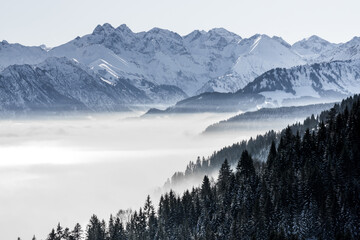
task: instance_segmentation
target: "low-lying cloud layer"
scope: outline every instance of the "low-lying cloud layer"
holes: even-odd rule
[[[1,229],[3,239],[15,239],[19,236],[23,239],[29,239],[34,234],[43,239],[59,221],[64,226],[73,227],[77,221],[85,227],[91,214],[95,213],[102,218],[108,218],[111,213],[115,213],[120,209],[142,207],[147,194],[152,194],[156,188],[162,185],[176,171],[183,171],[190,160],[196,160],[196,156],[207,156],[224,146],[260,133],[259,131],[253,130],[237,135],[221,135],[203,136],[199,135],[207,126],[230,116],[204,114],[172,117],[136,118],[121,114],[108,114],[104,115],[81,116],[70,118],[56,118],[21,120],[2,120],[0,126],[0,150],[2,154],[0,164],[0,225],[6,229]],[[157,205],[157,198],[153,201]]]

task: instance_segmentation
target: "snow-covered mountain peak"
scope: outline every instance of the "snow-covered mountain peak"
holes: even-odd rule
[[[218,28],[211,28],[213,29],[209,30],[209,33],[215,33],[221,35],[230,35],[228,34],[232,35],[236,35],[235,34],[229,31],[224,28],[220,28],[222,27]]]
[[[77,61],[69,60],[73,63],[77,62],[85,68],[91,69],[105,81],[115,84],[119,81],[125,79],[138,88],[143,89],[140,85],[145,82],[151,83],[155,86],[166,85],[173,85],[183,90],[189,95],[208,91],[229,92],[234,92],[242,88],[261,74],[273,68],[286,68],[309,63],[360,58],[360,38],[356,37],[347,43],[337,45],[328,42],[316,36],[312,36],[296,43],[292,46],[281,38],[276,36],[270,37],[264,34],[257,34],[245,39],[223,28],[215,28],[208,31],[195,30],[187,35],[181,36],[175,32],[159,28],[154,28],[148,31],[134,33],[125,23],[115,28],[107,23],[97,26],[92,33],[75,39],[62,45],[49,50],[45,47],[25,47],[18,44],[9,44],[5,41],[0,42],[0,70],[12,64],[37,64],[49,57],[65,57]]]
[[[249,77],[248,82],[258,75],[275,67],[291,67],[296,65],[300,65],[305,63],[302,59],[290,50],[284,43],[280,41],[276,38],[271,38],[264,34],[257,34],[247,39],[245,39],[241,42],[243,53],[239,57],[236,63],[233,68],[236,73],[242,74],[247,73],[243,76]]]
[[[254,40],[251,46],[250,52],[249,53],[253,52],[256,49],[260,43],[264,43],[266,41],[270,39],[267,35],[262,35],[258,34],[258,36],[257,34],[255,38],[255,35],[253,38]]]
[[[101,34],[109,35],[110,34],[114,32],[115,28],[111,25],[108,23],[106,23],[102,25],[97,25],[93,32],[94,35]]]
[[[300,56],[307,61],[311,63],[317,61],[318,58],[322,56],[325,52],[330,51],[336,47],[336,44],[331,43],[315,35],[303,39],[293,44],[291,48],[296,53]]]
[[[213,51],[224,51],[224,48],[232,49],[233,52],[238,45],[241,40],[241,37],[222,28],[215,28],[208,31],[209,32],[196,30],[187,35],[183,37],[184,42],[187,47],[192,49],[196,48],[198,52],[201,49],[207,49]],[[226,50],[226,56],[228,53]],[[220,54],[222,53],[217,53]]]
[[[210,36],[215,35],[225,38],[227,42],[231,42],[234,41],[239,42],[241,39],[241,37],[236,34],[229,31],[223,28],[214,28],[210,30],[209,30],[208,34],[210,34]]]
[[[314,48],[314,50],[319,51],[323,50],[322,49],[321,46],[326,47],[330,45],[331,45],[331,43],[315,35],[313,35],[311,36],[303,39],[293,44],[294,47],[298,46],[302,46],[304,48]],[[318,49],[315,48],[317,47]]]
[[[256,93],[261,94],[267,98],[267,101],[272,101],[277,104],[283,105],[285,101],[291,103],[292,99],[300,99],[313,101],[338,100],[347,95],[349,95],[360,92],[360,60],[346,61],[336,61],[303,65],[290,68],[275,68],[268,71],[256,78],[240,91],[247,93]]]
[[[8,45],[9,44],[6,40],[2,40],[0,43],[0,47],[2,45]]]
[[[256,34],[252,36],[251,37],[242,39],[239,43],[240,46],[242,50],[242,54],[243,54],[250,51],[249,49],[256,45],[260,41],[263,39],[267,40],[272,39],[266,35],[262,34]]]
[[[288,48],[291,48],[291,45],[282,38],[277,36],[274,36],[271,38],[277,41],[283,45],[284,46]]]
[[[329,42],[325,40],[316,35],[310,35],[312,36],[303,39],[303,41],[312,42]]]
[[[178,41],[182,41],[182,37],[177,33],[166,29],[163,29],[155,27],[156,28],[153,28],[147,32],[146,31],[145,38],[167,39],[166,38],[174,39]]]
[[[335,47],[327,51],[322,54],[321,58],[317,59],[318,63],[320,61],[329,61],[342,60],[340,61],[347,60],[351,60],[360,59],[360,37],[354,37],[349,41],[345,43],[341,44],[336,44]]]
[[[195,30],[190,33],[184,36],[183,35],[183,39],[184,39],[189,42],[195,41],[197,39],[203,35],[206,34],[206,31],[202,30],[201,31],[199,30]]]
[[[141,36],[136,44],[140,52],[150,56],[154,56],[160,52],[170,57],[171,55],[186,54],[187,51],[185,47],[183,42],[183,38],[178,34],[174,32],[167,30],[159,28],[154,28],[146,32]]]
[[[48,47],[44,44],[43,44],[39,46],[40,48],[46,51],[52,50],[51,49],[51,47]]]
[[[258,33],[256,34],[255,34],[248,38],[247,39],[251,41],[255,40],[262,37],[263,35],[264,37],[264,34],[260,34]]]
[[[269,55],[275,56],[272,54],[278,54],[282,55],[285,51],[287,54],[294,55],[289,50],[284,43],[280,41],[276,38],[272,38],[265,34],[257,34],[242,42],[246,50],[243,54],[252,54],[256,53],[262,55],[266,55],[271,54]]]
[[[133,34],[132,30],[125,24],[122,24],[116,28],[116,30],[121,32],[129,34]]]
[[[356,36],[352,38],[348,43],[348,44],[355,45],[360,44],[360,37]]]
[[[201,89],[202,92],[205,91],[233,92],[244,87],[248,83],[261,74],[273,68],[280,67],[290,67],[307,63],[301,59],[301,57],[296,54],[283,42],[278,38],[271,38],[267,35],[263,34],[256,34],[249,38],[241,40],[236,46],[233,51],[234,56],[236,57],[230,70],[222,76],[217,78],[212,79],[205,84]]]
[[[38,63],[44,60],[47,56],[47,51],[44,50],[40,47],[29,47],[16,43],[14,44],[6,42],[8,41],[3,40],[0,44],[0,71],[8,66],[15,64],[29,64]]]

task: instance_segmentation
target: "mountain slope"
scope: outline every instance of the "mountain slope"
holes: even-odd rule
[[[190,96],[207,92],[235,92],[242,88],[265,72],[275,68],[286,68],[318,62],[327,62],[335,60],[355,60],[360,58],[359,38],[357,37],[343,44],[333,44],[316,36],[301,40],[292,46],[281,38],[257,34],[249,38],[243,39],[239,36],[222,28],[216,28],[209,31],[194,31],[184,37],[169,30],[154,28],[146,32],[134,33],[124,24],[116,28],[107,23],[96,27],[91,33],[49,50],[41,47],[28,47],[17,44],[9,44],[4,40],[0,45],[0,71],[6,67],[15,64],[37,64],[49,57],[64,57],[77,61],[90,69],[106,83],[110,85],[123,84],[127,83],[144,92],[151,101],[151,103],[172,104]]]
[[[309,63],[319,62],[319,58],[321,58],[325,52],[335,49],[338,45],[329,42],[315,35],[312,36],[304,39],[295,43],[291,46],[291,49],[302,58]]]
[[[360,37],[354,37],[354,38],[347,42],[342,44],[340,44],[335,48],[329,50],[323,53],[323,55],[318,58],[316,62],[332,61],[339,60],[353,60],[360,59]]]
[[[291,107],[269,108],[263,108],[256,111],[247,112],[234,116],[230,118],[211,125],[206,128],[203,134],[220,133],[235,133],[239,134],[243,131],[247,131],[253,129],[260,129],[264,131],[275,130],[281,129],[285,127],[290,124],[297,122],[301,122],[307,117],[313,115],[318,115],[323,111],[331,108],[335,104],[331,103],[325,104],[316,104],[303,106]]]
[[[75,61],[69,60],[65,58],[48,58],[47,60],[37,66],[51,76],[52,82],[59,92],[65,95],[70,96],[82,102],[92,110],[98,110],[102,111],[117,110],[119,104],[126,105],[145,103],[150,101],[144,93],[130,84],[125,80],[119,81],[116,85],[111,85],[101,80],[101,78],[85,67]]]
[[[202,179],[204,175],[211,175],[219,170],[221,165],[226,158],[231,165],[235,165],[244,150],[246,150],[256,159],[265,162],[267,158],[271,144],[274,140],[275,144],[280,144],[280,137],[285,135],[286,129],[290,129],[294,133],[298,132],[300,137],[304,136],[307,129],[318,131],[321,122],[326,123],[325,122],[329,123],[329,118],[334,118],[335,114],[342,114],[349,110],[352,105],[356,105],[360,100],[360,95],[356,95],[343,100],[340,104],[336,103],[330,110],[325,110],[320,113],[317,118],[308,116],[302,123],[294,124],[278,132],[272,130],[248,140],[244,140],[225,147],[215,152],[206,158],[204,156],[201,161],[199,156],[196,161],[190,161],[184,172],[177,172],[172,176],[170,181],[167,182],[165,186],[169,189],[174,189],[178,185],[186,183],[191,184]],[[253,113],[247,113],[234,118],[242,119],[248,117],[252,117]],[[346,124],[340,125],[345,126]]]
[[[152,102],[143,91],[130,84],[127,80],[121,79],[114,85],[109,84],[105,82],[97,75],[85,67],[75,61],[64,58],[48,58],[42,63],[35,65],[12,65],[4,69],[0,74],[1,94],[1,109],[8,111],[14,111],[25,112],[37,110],[40,111],[66,111],[78,110],[85,111],[121,111],[128,110],[128,106]]]
[[[207,93],[198,95],[181,101],[164,111],[154,110],[149,111],[149,113],[175,113],[198,112],[233,112],[254,110],[263,107],[297,106],[304,105],[339,101],[345,97],[360,92],[360,60],[354,60],[352,61],[337,61],[333,62],[299,66],[287,69],[283,68],[278,68],[268,71],[256,78],[242,89],[234,93]]]
[[[198,236],[202,239],[215,239],[217,235],[224,239],[357,239],[360,233],[359,227],[360,178],[358,173],[360,169],[360,106],[359,95],[345,100],[340,105],[336,104],[331,110],[322,112],[321,122],[315,121],[311,125],[310,129],[305,124],[286,128],[281,134],[260,136],[255,140],[236,144],[221,150],[202,162],[198,159],[196,163],[190,163],[184,173],[174,173],[174,180],[188,178],[192,175],[198,175],[202,179],[201,187],[188,191],[178,201],[172,190],[160,199],[160,209],[167,209],[159,213],[159,220],[169,224],[171,229],[169,236],[177,234],[177,230],[192,223],[188,228],[190,232],[189,236]],[[170,219],[171,213],[177,214],[177,209],[182,209],[184,205],[189,209],[196,209],[198,205],[203,210],[198,212],[194,210],[188,216],[183,218],[174,226],[171,221],[164,220],[165,216]],[[265,162],[254,161],[251,148],[256,140],[261,149],[266,144],[269,148]],[[208,175],[212,171],[218,171],[216,184],[211,184]],[[305,129],[302,133],[297,132],[299,128]],[[194,221],[188,220],[196,216]],[[226,151],[227,155],[220,155]],[[277,143],[273,140],[278,137]],[[257,149],[254,154],[259,154]]]
[[[266,35],[261,35],[257,34],[248,39],[243,39],[239,44],[236,62],[226,74],[217,78],[212,79],[205,84],[198,92],[213,91],[220,91],[233,92],[242,88],[256,77],[269,70],[276,67],[283,67],[287,68],[292,66],[301,65],[306,63],[301,57],[291,51],[290,47],[286,42],[279,38],[271,38]]]
[[[38,68],[35,68],[29,65],[12,65],[0,73],[0,96],[1,102],[0,106],[2,115],[10,114],[15,112],[42,111],[45,109],[51,109],[51,111],[64,110],[85,110],[89,109],[85,105],[73,98],[64,95],[57,91],[55,87],[51,82],[52,81],[51,77],[46,74],[46,72]]]
[[[247,85],[242,91],[245,93],[253,93],[260,94],[266,97],[268,101],[280,106],[295,103],[293,102],[302,100],[316,103],[319,99],[320,102],[338,100],[346,96],[360,92],[360,60],[352,61],[337,61],[328,63],[324,63],[300,66],[287,69],[283,69],[279,68],[271,70],[263,74]]]
[[[264,103],[265,99],[262,95],[256,94],[250,94],[238,92],[239,93],[222,93],[214,92],[212,93],[205,93],[180,101],[173,106],[166,109],[162,111],[157,109],[151,109],[144,115],[148,116],[156,114],[167,114],[190,113],[215,112],[230,112],[247,111],[256,108]]]
[[[158,72],[156,68],[151,65],[142,52],[148,51],[143,46],[139,46],[139,36],[123,25],[116,29],[107,23],[102,26],[98,25],[92,33],[81,38],[79,37],[68,43],[52,49],[49,53],[51,56],[64,57],[75,60],[87,66],[102,77],[103,80],[111,84],[116,84],[119,80],[126,79],[131,84],[147,93],[149,98],[155,103],[174,103],[188,96],[179,88],[175,86],[170,86],[165,83],[153,81],[145,75],[150,69],[155,72]],[[140,62],[135,59],[141,60]]]
[[[0,71],[7,67],[8,66],[15,64],[21,65],[22,64],[36,64],[41,62],[45,60],[48,55],[46,51],[40,47],[31,47],[25,46],[18,44],[10,44],[6,41],[2,41],[1,43],[0,41]]]
[[[109,23],[96,27],[92,34],[79,37],[74,40],[53,49],[48,53],[54,56],[64,56],[70,58],[74,58],[97,71],[105,78],[111,82],[115,82],[118,77],[129,79],[136,83],[136,80],[145,80],[160,85],[173,85],[178,87],[190,95],[203,85],[210,78],[224,74],[237,58],[233,56],[234,47],[236,47],[240,37],[223,29],[215,29],[208,32],[204,32],[196,31],[184,37],[182,37],[176,33],[163,29],[155,28],[147,32],[133,33],[126,25],[122,25],[115,29]]]

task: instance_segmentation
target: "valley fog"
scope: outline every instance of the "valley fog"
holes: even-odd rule
[[[158,198],[153,193],[175,172],[184,170],[189,161],[194,161],[199,156],[207,156],[225,146],[264,132],[264,128],[233,134],[204,136],[200,134],[207,126],[230,116],[232,114],[199,114],[165,117],[137,118],[141,113],[134,114],[100,114],[62,118],[57,117],[22,120],[2,120],[0,124],[0,149],[1,153],[0,170],[0,226],[7,228],[0,230],[3,239],[31,239],[34,233],[38,239],[45,239],[52,228],[60,222],[62,226],[72,228],[78,221],[85,228],[91,215],[95,214],[106,219],[112,214],[116,214],[118,210],[132,208],[136,210],[143,205],[148,194],[152,195],[154,207],[158,205]],[[288,123],[283,122],[269,127],[269,129],[280,129]]]

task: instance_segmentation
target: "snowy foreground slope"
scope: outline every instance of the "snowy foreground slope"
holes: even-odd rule
[[[333,97],[357,92],[357,77],[356,60],[360,58],[360,38],[356,37],[343,44],[334,44],[315,36],[300,41],[290,46],[283,38],[257,34],[249,38],[243,38],[222,28],[216,28],[206,32],[196,30],[185,36],[164,29],[154,28],[146,32],[133,33],[125,24],[115,28],[108,23],[96,27],[92,33],[75,39],[67,43],[51,49],[43,47],[29,47],[2,41],[0,45],[0,74],[3,80],[11,72],[21,71],[16,75],[21,75],[22,68],[12,65],[30,65],[42,69],[57,68],[56,76],[64,76],[57,79],[59,85],[64,87],[62,95],[71,97],[92,110],[107,110],[116,109],[113,104],[121,104],[124,109],[130,104],[173,104],[188,97],[194,97],[179,103],[191,104],[194,99],[203,101],[212,99],[211,95],[195,96],[207,92],[220,92],[224,95],[217,94],[215,98],[220,99],[239,91],[246,87],[246,93],[255,94],[248,89],[252,81],[268,71],[277,68],[289,68],[301,66],[305,69],[313,67],[309,64],[324,62],[354,60],[354,64],[348,67],[346,75],[337,75],[329,68],[327,73],[320,76],[321,87],[309,88],[312,83],[298,85],[292,80],[278,79],[282,82],[291,81],[294,92],[285,87],[280,94],[280,89],[272,88],[275,94],[256,91],[257,96],[251,96],[256,101],[251,103],[248,108],[257,106],[259,98],[264,98],[267,103],[269,98],[271,104],[282,105],[286,99],[295,98],[288,93],[301,98]],[[94,96],[74,94],[82,76],[71,76],[74,81],[60,84],[69,75],[82,73],[78,71],[66,72],[70,69],[63,67],[57,67],[57,58],[66,58],[98,81],[87,94],[95,94]],[[106,84],[106,88],[117,92],[102,97],[118,98],[112,104],[110,100],[98,101],[98,106],[93,105],[90,101],[98,98],[94,86],[101,86],[100,92]],[[19,89],[18,98],[6,98],[6,93],[3,97],[2,108],[27,104],[19,96],[28,89]],[[40,81],[40,76],[30,75],[34,78],[32,82]],[[285,83],[277,83],[277,77],[273,76],[274,85],[282,85]],[[333,81],[325,78],[329,75],[336,75]],[[42,88],[43,94],[50,95],[46,90]],[[219,108],[222,104],[215,104],[213,108]],[[268,79],[260,84],[270,83]],[[261,90],[269,87],[261,85]],[[351,81],[344,79],[351,76]],[[323,81],[330,81],[329,86]],[[11,77],[19,81],[21,78]],[[0,83],[6,86],[10,83]],[[331,63],[330,67],[337,67]],[[48,57],[54,60],[47,61]],[[2,91],[7,91],[5,87]]]

